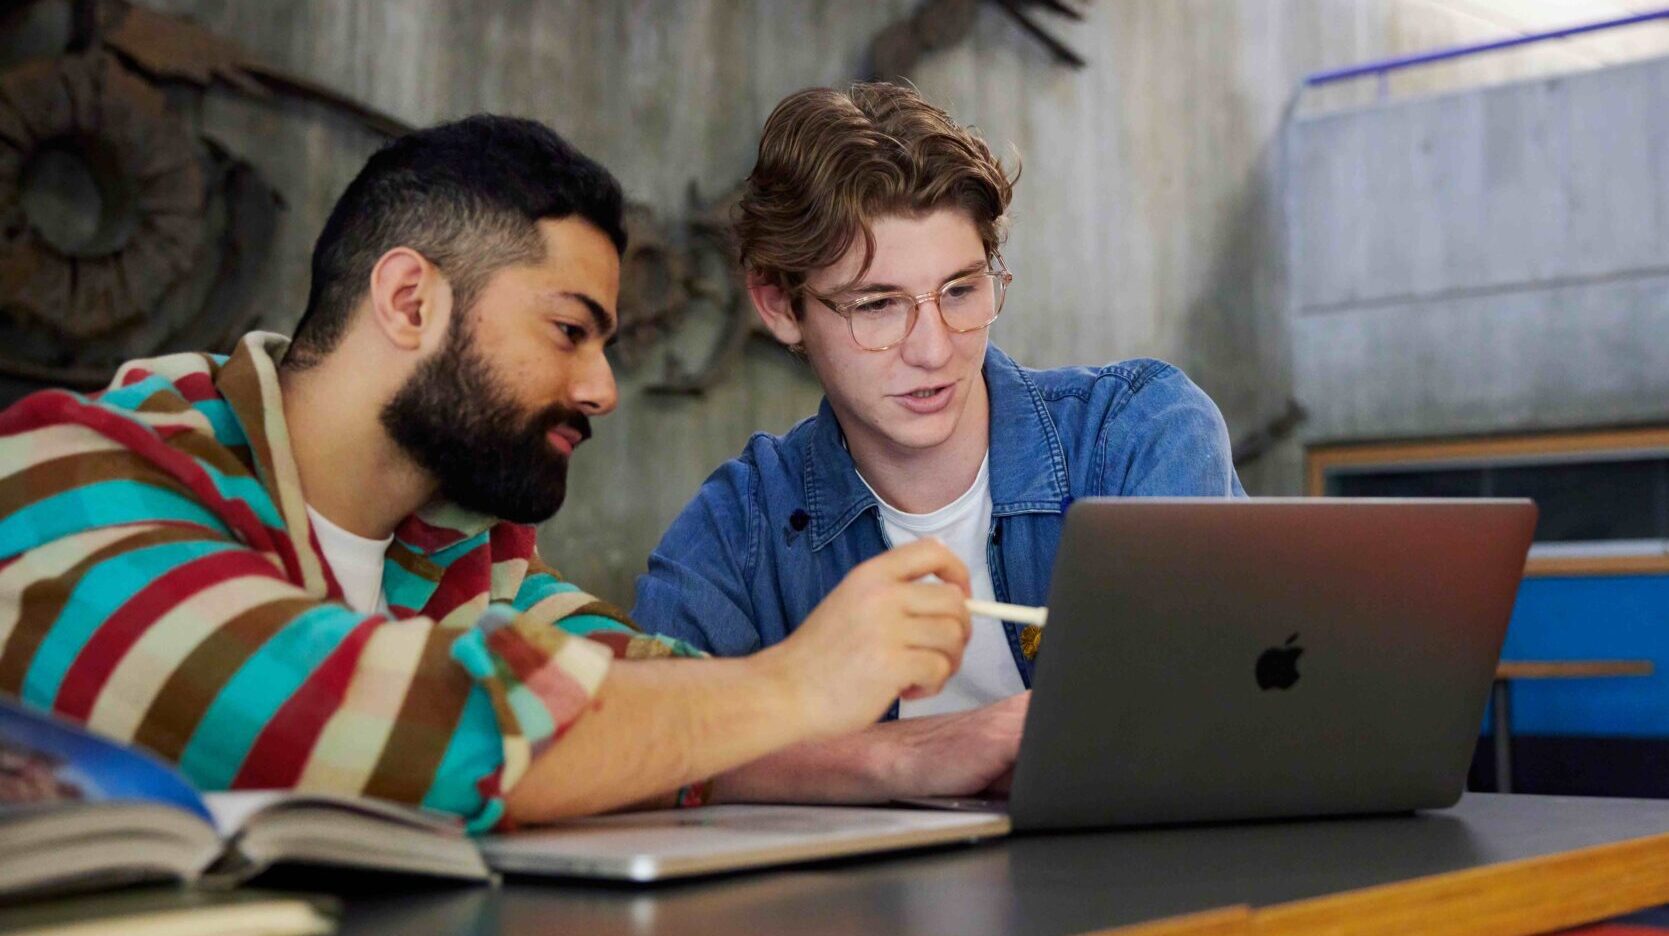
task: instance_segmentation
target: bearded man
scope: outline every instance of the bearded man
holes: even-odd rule
[[[619,183],[545,126],[484,115],[410,134],[375,153],[339,200],[315,245],[309,301],[292,339],[255,332],[228,357],[192,352],[125,364],[102,393],[36,392],[0,414],[0,691],[171,759],[202,789],[289,788],[374,796],[456,813],[477,831],[652,803],[700,802],[708,780],[791,744],[848,733],[878,719],[897,696],[933,695],[956,669],[968,637],[967,570],[943,545],[923,542],[856,568],[788,642],[745,659],[665,659],[701,655],[676,641],[642,636],[617,610],[564,581],[536,556],[534,528],[562,505],[569,459],[618,398],[604,349],[613,336],[623,233]]]

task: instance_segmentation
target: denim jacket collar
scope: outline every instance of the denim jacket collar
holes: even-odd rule
[[[1047,412],[1042,395],[1025,371],[993,344],[989,343],[983,367],[990,404],[990,478],[994,517],[1022,513],[1061,513],[1069,502],[1066,460],[1057,431]],[[833,410],[825,396],[806,445],[803,471],[805,504],[810,517],[811,549],[820,550],[858,516],[876,505],[876,499],[856,471]]]

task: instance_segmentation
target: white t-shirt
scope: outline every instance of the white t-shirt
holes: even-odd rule
[[[972,598],[994,601],[994,586],[988,562],[987,546],[991,525],[992,504],[989,483],[989,456],[985,457],[973,485],[953,502],[929,514],[912,514],[897,510],[876,494],[886,538],[895,547],[929,536],[940,538],[966,565],[970,573]],[[975,616],[961,667],[938,695],[925,699],[900,701],[900,718],[961,711],[987,705],[1025,690],[1002,623],[993,618]]]
[[[390,614],[383,597],[382,579],[385,554],[393,542],[393,536],[380,540],[365,538],[337,526],[309,505],[307,511],[326,561],[341,587],[349,607],[362,614]]]

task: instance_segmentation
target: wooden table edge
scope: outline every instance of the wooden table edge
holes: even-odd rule
[[[1514,660],[1499,662],[1496,673],[1495,680],[1583,679],[1592,678],[1653,676],[1655,668],[1653,662],[1648,660],[1602,660],[1556,661]]]
[[[1097,936],[1241,936],[1247,934],[1438,934],[1505,936],[1546,933],[1669,903],[1669,832],[1548,855],[1499,863],[1253,909],[1239,905],[1100,931]]]

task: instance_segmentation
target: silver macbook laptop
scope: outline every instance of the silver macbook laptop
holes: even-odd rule
[[[1054,567],[1049,615],[1008,809],[1017,830],[1408,811],[1452,805],[1460,796],[1537,517],[1529,500],[1181,499],[1081,499],[1070,507]]]
[[[483,839],[480,846],[490,865],[497,871],[538,875],[653,881],[808,861],[976,841],[1006,834],[1011,826],[1007,816],[966,812],[935,812],[912,809],[817,806],[721,805],[701,808],[603,816]]]

